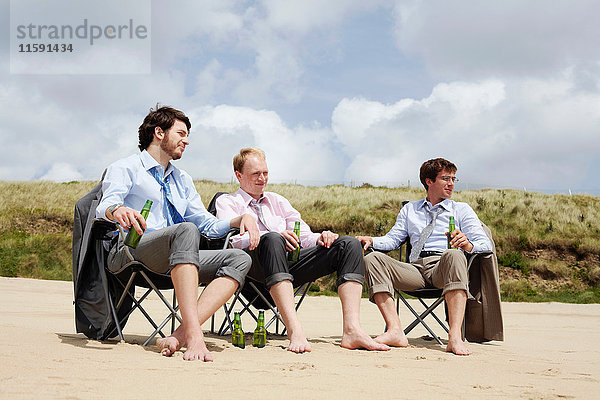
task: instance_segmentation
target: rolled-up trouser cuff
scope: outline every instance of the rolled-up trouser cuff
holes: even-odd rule
[[[394,289],[391,283],[389,284],[374,284],[373,286],[369,287],[369,300],[374,303],[375,303],[374,299],[374,295],[378,293],[387,293],[391,296],[393,297],[394,295]]]
[[[245,278],[249,271],[252,261],[250,256],[245,251],[238,249],[228,249],[219,251],[220,256],[224,257],[223,264],[215,272],[214,277],[228,277],[235,280],[239,284],[235,293],[239,293],[245,282]]]
[[[282,272],[278,272],[271,275],[265,278],[265,283],[266,287],[270,290],[271,287],[276,284],[282,281],[288,280],[292,282],[293,284],[293,276],[289,273]]]
[[[199,258],[198,251],[178,251],[173,253],[169,256],[169,260],[170,270],[174,267],[179,264],[193,264],[199,267]]]
[[[444,296],[447,292],[455,290],[463,290],[467,292],[468,292],[466,283],[461,282],[450,282],[443,286],[443,294]]]
[[[362,285],[364,281],[364,276],[360,274],[352,273],[347,273],[342,276],[337,278],[337,283],[336,281],[338,287],[342,284],[346,282],[351,281],[356,282]]]
[[[229,277],[233,279],[239,283],[239,285],[236,291],[236,295],[240,291],[243,286],[245,281],[246,273],[233,268],[223,267],[219,269],[215,275],[217,277]]]

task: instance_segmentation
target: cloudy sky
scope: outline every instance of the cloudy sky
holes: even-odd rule
[[[11,50],[15,50],[9,0],[0,0],[0,16],[3,28],[0,51],[0,180],[96,180],[111,161],[137,152],[137,129],[150,107],[158,102],[182,109],[192,119],[191,144],[177,165],[197,179],[232,180],[231,159],[241,147],[256,146],[266,150],[272,181],[322,185],[331,183],[417,186],[419,165],[426,159],[441,156],[456,162],[462,187],[508,187],[547,192],[600,193],[600,15],[598,1],[569,1],[365,0],[162,1],[136,0],[137,9],[104,7],[116,19],[149,18],[151,52],[119,51],[109,46],[94,59],[95,73],[59,74],[48,65],[46,73],[11,73]],[[88,10],[71,11],[75,21],[96,16],[92,1]],[[137,73],[114,73],[116,67],[133,68]]]

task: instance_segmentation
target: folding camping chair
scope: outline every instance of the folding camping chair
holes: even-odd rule
[[[444,297],[442,296],[443,290],[430,286],[412,291],[395,290],[396,298],[396,307],[398,314],[400,310],[400,301],[402,301],[415,318],[403,331],[406,335],[420,324],[426,329],[433,339],[435,339],[441,346],[443,344],[440,338],[431,328],[424,319],[430,315],[442,328],[447,333],[450,331],[446,322],[447,320],[447,308]],[[399,260],[409,263],[409,257],[412,247],[409,238],[408,238],[399,245]],[[407,301],[409,296],[416,298],[425,310],[420,313]],[[467,255],[467,272],[476,258],[483,255],[488,255],[491,253],[476,253],[471,255]],[[443,303],[446,314],[446,316],[443,321],[434,311]],[[403,201],[402,206],[406,205],[409,201]],[[433,300],[430,304],[424,300]],[[463,319],[463,336],[465,323]]]
[[[116,326],[108,337],[112,336],[116,330],[121,340],[125,340],[121,329],[131,313],[138,309],[152,326],[154,330],[146,339],[142,346],[146,346],[157,334],[164,338],[165,334],[161,331],[170,321],[172,334],[175,329],[176,320],[182,324],[182,320],[178,313],[179,307],[176,301],[176,295],[170,275],[158,273],[151,270],[141,262],[135,259],[127,246],[123,247],[130,261],[116,273],[107,269],[107,275],[113,277],[111,285],[118,285],[122,293],[116,304],[111,295],[108,296],[108,303]],[[158,325],[141,304],[153,292],[157,295],[169,312],[167,316]],[[100,237],[105,239],[118,228],[119,240],[124,241],[124,232],[120,225],[103,220],[97,220],[93,223],[100,226],[99,231],[105,231]],[[121,307],[127,300],[133,302],[133,306],[124,316],[118,317]],[[162,293],[163,290],[173,290],[173,299],[171,304]],[[146,289],[142,296],[136,298],[135,287],[141,287]],[[211,332],[214,333],[215,319],[214,314],[211,318]],[[229,232],[222,240],[231,236],[233,232]]]
[[[269,310],[274,314],[271,318],[265,325],[266,330],[275,322],[275,329],[274,333],[280,335],[285,335],[286,329],[282,318],[269,292],[263,283],[247,275],[245,283],[241,290],[236,294],[230,306],[224,305],[225,317],[218,331],[218,335],[224,335],[232,331],[233,327],[231,315],[238,301],[242,307],[240,314],[241,315],[247,312],[255,321],[259,321],[255,310]],[[299,286],[294,289],[294,296],[299,298],[295,305],[295,309],[298,310],[308,292],[312,282],[308,282]],[[217,247],[222,248],[226,248],[231,245],[229,240],[233,234],[239,233],[239,231],[230,233],[226,238],[220,239],[209,239],[209,248]],[[217,192],[213,197],[207,209],[211,214],[216,215],[216,199],[227,192]],[[280,321],[284,328],[280,331]]]
[[[116,331],[120,339],[124,341],[123,328],[130,315],[137,309],[142,313],[149,323],[153,326],[154,330],[146,339],[142,346],[146,346],[158,333],[161,337],[165,337],[162,328],[171,321],[171,334],[175,327],[175,320],[182,321],[178,313],[179,308],[176,304],[176,297],[173,289],[173,302],[171,304],[160,291],[174,288],[169,274],[160,274],[152,271],[139,261],[135,260],[126,245],[124,248],[129,261],[123,268],[116,272],[111,271],[106,267],[107,278],[109,276],[109,286],[115,293],[122,293],[117,301],[109,294],[107,299],[115,326],[106,337],[113,337]],[[124,233],[120,225],[99,219],[93,222],[92,229],[98,240],[112,240],[114,233],[118,229],[118,240],[124,240]],[[169,311],[169,314],[157,325],[154,320],[141,304],[153,291]],[[124,316],[119,316],[122,305],[128,301],[134,304]],[[135,287],[141,287],[146,289],[142,296],[136,297]]]

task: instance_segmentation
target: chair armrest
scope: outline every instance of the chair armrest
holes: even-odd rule
[[[121,242],[124,242],[125,238],[124,232],[120,224],[102,219],[94,219],[92,223],[92,233],[97,240],[102,240],[109,241],[114,238],[114,232],[118,230]],[[128,247],[124,246],[126,254],[130,261],[134,261],[134,258],[131,254]]]
[[[372,252],[376,252],[375,251],[386,254],[394,250],[384,250],[376,249],[372,246],[370,246],[364,251],[364,255],[366,255]]]
[[[239,229],[235,228],[231,228],[227,233],[219,237],[209,237],[203,234],[200,234],[201,238],[200,245],[200,249],[226,249],[229,245],[232,236],[239,234]]]
[[[92,229],[93,233],[97,240],[112,240],[114,236],[114,232],[118,230],[118,234],[122,243],[125,239],[125,234],[123,229],[120,224],[102,219],[95,219],[92,224]],[[130,261],[134,261],[134,258],[129,250],[128,246],[124,246],[125,252]]]
[[[485,256],[493,255],[494,253],[490,251],[491,252],[483,252],[468,254],[466,254],[468,263],[467,264],[467,271],[469,271],[472,264],[477,258]]]
[[[113,232],[117,230],[117,225],[113,222],[102,219],[94,219],[92,222],[91,232],[96,240],[110,240],[113,236]]]

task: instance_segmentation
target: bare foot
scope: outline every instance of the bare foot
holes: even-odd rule
[[[341,347],[348,349],[366,349],[372,351],[385,351],[390,350],[390,347],[385,344],[376,341],[364,332],[361,330],[358,331],[344,332],[341,343]]]
[[[182,347],[182,345],[176,337],[172,336],[169,336],[165,338],[160,338],[156,340],[156,345],[161,355],[168,357],[172,356],[172,355]]]
[[[466,356],[472,354],[472,351],[468,349],[466,345],[460,338],[458,339],[450,339],[450,337],[446,348],[446,352],[451,352],[457,355],[461,355]]]
[[[298,332],[290,333],[288,334],[290,341],[290,343],[287,349],[289,351],[297,353],[311,352],[312,348],[301,330]]]
[[[204,339],[202,332],[201,333],[187,336],[192,338],[186,340],[186,350],[184,354],[183,359],[189,361],[201,360],[202,361],[213,361],[212,355],[207,348]]]
[[[384,344],[395,347],[408,347],[408,340],[404,333],[403,329],[391,329],[378,336],[374,339],[376,342]]]

